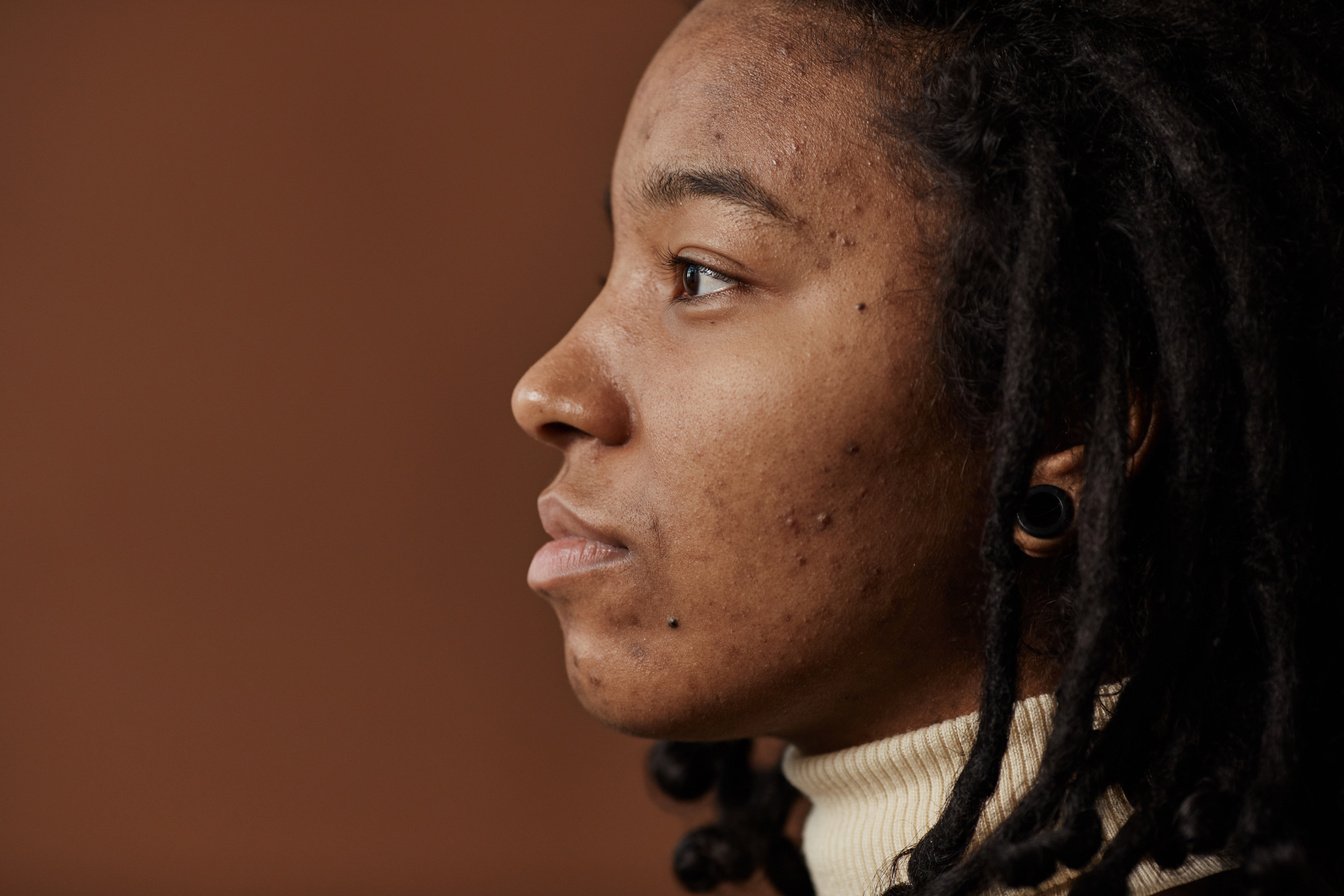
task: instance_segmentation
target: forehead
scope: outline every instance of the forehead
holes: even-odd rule
[[[819,193],[891,184],[891,172],[873,127],[876,99],[870,68],[852,62],[859,54],[841,48],[861,46],[866,41],[860,27],[835,12],[801,4],[793,8],[773,0],[707,0],[691,12],[655,56],[636,93],[616,157],[617,182],[624,181],[622,195],[634,201],[639,182],[661,168],[716,166],[742,170],[792,204],[815,205]]]

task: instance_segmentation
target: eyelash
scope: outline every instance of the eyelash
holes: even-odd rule
[[[714,268],[678,255],[669,250],[663,250],[661,263],[673,278],[680,293],[672,301],[685,304],[695,304],[703,301],[718,293],[738,288],[742,285],[741,281],[729,276]],[[685,273],[692,268],[708,272],[715,279],[722,279],[730,284],[700,296],[690,295],[684,288]]]

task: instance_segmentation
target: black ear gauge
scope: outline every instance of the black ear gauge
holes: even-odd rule
[[[1068,492],[1054,485],[1043,484],[1029,488],[1016,515],[1017,523],[1027,535],[1042,539],[1056,538],[1066,532],[1073,521],[1074,509],[1073,502]]]

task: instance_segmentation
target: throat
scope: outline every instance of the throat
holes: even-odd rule
[[[784,754],[783,773],[812,803],[803,827],[803,850],[818,896],[851,896],[882,893],[889,885],[907,881],[904,854],[931,828],[943,810],[975,737],[979,716],[970,714],[891,737],[830,753],[807,755],[792,746]],[[1052,695],[1046,694],[1017,702],[997,789],[986,804],[972,841],[975,845],[1009,815],[1035,778],[1049,733],[1055,705]],[[1227,863],[1215,857],[1196,857],[1174,871],[1163,871],[1150,862],[1141,863],[1130,876],[1130,892],[1142,896],[1158,893],[1227,869]],[[1132,811],[1118,790],[1107,790],[1097,805],[1106,838],[1112,838]],[[1037,890],[1040,894],[1066,891],[1068,882],[1080,873],[1065,869]],[[1098,704],[1102,718],[1118,693],[1117,685]]]

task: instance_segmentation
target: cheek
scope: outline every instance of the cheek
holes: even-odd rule
[[[664,570],[673,580],[699,594],[696,581],[740,586],[746,583],[796,582],[817,575],[841,545],[856,547],[855,517],[871,494],[873,467],[862,456],[862,435],[824,422],[762,412],[759,405],[732,404],[722,418],[687,420],[680,432],[698,435],[684,446],[673,446],[650,478],[651,504],[665,509],[662,523],[667,551],[661,558],[676,566]],[[846,452],[849,445],[859,446],[856,452]],[[681,461],[673,452],[682,448]]]
[[[925,475],[941,461],[939,438],[914,386],[898,387],[887,369],[847,377],[828,368],[791,366],[783,370],[740,369],[682,387],[682,400],[651,412],[650,442],[660,446],[648,465],[646,506],[656,508],[668,578],[699,594],[694,582],[746,583],[785,582],[792,584],[842,574],[863,578],[870,572],[854,562],[865,555],[890,556],[895,545],[909,535],[903,524],[908,510],[927,501]]]
[[[649,408],[647,442],[658,447],[641,464],[641,506],[649,509],[649,540],[641,558],[641,587],[601,608],[601,618],[584,627],[602,636],[569,635],[572,681],[591,711],[625,729],[652,736],[724,736],[730,725],[760,732],[788,724],[769,703],[782,694],[800,694],[821,669],[836,669],[888,644],[914,610],[907,598],[925,572],[921,512],[932,498],[923,483],[937,456],[916,396],[898,389],[850,390],[850,401],[835,401],[843,391],[827,380],[798,371],[772,376],[731,374],[680,385],[681,402]]]

